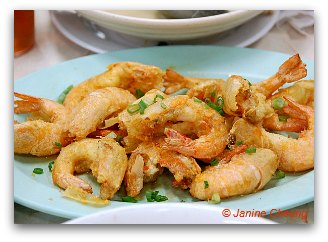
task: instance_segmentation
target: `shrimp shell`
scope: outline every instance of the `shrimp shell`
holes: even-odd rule
[[[244,195],[261,190],[271,179],[278,166],[278,159],[275,153],[268,149],[257,149],[256,153],[250,154],[244,153],[234,156],[229,163],[216,166],[207,167],[204,172],[197,176],[192,183],[190,188],[190,192],[192,196],[202,200],[209,200],[215,193],[219,194],[220,198],[226,198],[239,195]],[[204,186],[207,181],[208,187]]]

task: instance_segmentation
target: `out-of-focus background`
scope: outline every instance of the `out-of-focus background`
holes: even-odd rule
[[[33,37],[22,52],[14,56],[14,79],[18,79],[32,72],[72,59],[97,53],[102,53],[133,48],[165,45],[188,44],[216,45],[244,47],[275,51],[290,54],[299,53],[303,58],[314,59],[314,11],[264,11],[233,27],[214,35],[197,37],[197,39],[167,39],[156,36],[152,38],[146,38],[139,36],[116,32],[111,26],[105,26],[92,20],[95,16],[92,11],[51,11],[42,10],[33,12],[34,20],[34,30]],[[15,203],[14,222],[27,224],[40,223],[62,223],[68,219],[53,216],[27,208]],[[312,202],[294,209],[299,210],[306,210],[308,215],[306,221],[300,218],[282,217],[272,219],[279,223],[313,223],[314,203]],[[143,12],[141,16],[151,19],[164,17],[155,11],[148,11],[147,13]],[[110,11],[115,14],[126,14],[138,17],[139,12],[135,11],[128,13]],[[32,33],[25,32],[25,36]],[[120,26],[117,22],[114,27]],[[23,27],[26,31],[28,26]],[[163,32],[159,31],[159,35]]]
[[[213,37],[207,37],[196,40],[189,40],[177,42],[171,41],[167,41],[145,40],[141,38],[118,33],[99,26],[83,17],[78,13],[70,11],[35,11],[35,43],[31,50],[24,54],[14,59],[14,80],[34,71],[71,59],[96,53],[101,53],[125,49],[160,45],[175,44],[204,44],[245,47],[276,51],[288,54],[298,53],[304,58],[314,59],[314,15],[313,11],[267,11],[232,29],[228,30]],[[152,18],[154,15],[148,14]]]

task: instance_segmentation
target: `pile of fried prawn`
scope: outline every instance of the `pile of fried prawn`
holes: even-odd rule
[[[110,200],[123,185],[127,196],[134,198],[141,192],[145,183],[155,182],[165,169],[173,175],[172,186],[178,189],[188,189],[192,197],[202,200],[221,199],[254,193],[262,189],[275,175],[277,171],[294,173],[306,171],[314,168],[314,81],[302,79],[307,75],[306,65],[301,60],[299,55],[295,54],[284,62],[273,75],[257,84],[238,75],[232,75],[226,80],[220,79],[187,77],[170,68],[162,71],[159,67],[133,62],[120,62],[109,65],[106,71],[74,86],[67,94],[62,103],[44,98],[32,96],[15,92],[14,110],[15,114],[28,114],[26,122],[14,122],[14,153],[19,154],[27,154],[39,157],[57,155],[52,171],[52,180],[55,185],[68,192],[67,196],[82,200],[101,202]],[[91,173],[100,185],[100,196],[95,196],[91,185],[77,175],[87,172]],[[294,132],[298,134],[298,138],[292,138],[276,131]],[[286,88],[281,87],[287,83],[292,83]]]

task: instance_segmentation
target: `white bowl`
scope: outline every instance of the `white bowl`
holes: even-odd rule
[[[213,205],[188,204],[186,203],[168,203],[156,204],[149,203],[151,204],[137,204],[98,212],[67,221],[65,224],[276,224],[276,222],[260,217],[238,217],[232,216],[237,213],[232,210],[227,211],[227,209]],[[230,213],[232,213],[228,216],[226,215]]]
[[[156,19],[128,16],[102,10],[78,10],[78,14],[87,19],[90,20],[98,25],[111,30],[130,35],[147,39],[155,40],[174,41],[200,38],[220,33],[238,26],[253,18],[263,12],[262,10],[236,10],[223,14],[199,18],[177,19]]]

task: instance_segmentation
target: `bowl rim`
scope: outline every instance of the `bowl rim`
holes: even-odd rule
[[[254,17],[265,11],[263,10],[228,10],[232,12],[230,12],[223,14],[216,15],[204,17],[195,18],[179,19],[153,19],[136,17],[117,14],[115,13],[107,12],[103,10],[77,10],[78,13],[82,14],[82,16],[89,16],[93,15],[93,17],[116,21],[121,21],[128,24],[144,24],[158,26],[167,26],[172,25],[182,27],[186,24],[201,25],[207,24],[211,24],[215,23],[220,20],[227,20],[234,19],[239,16],[247,16],[254,15]]]

